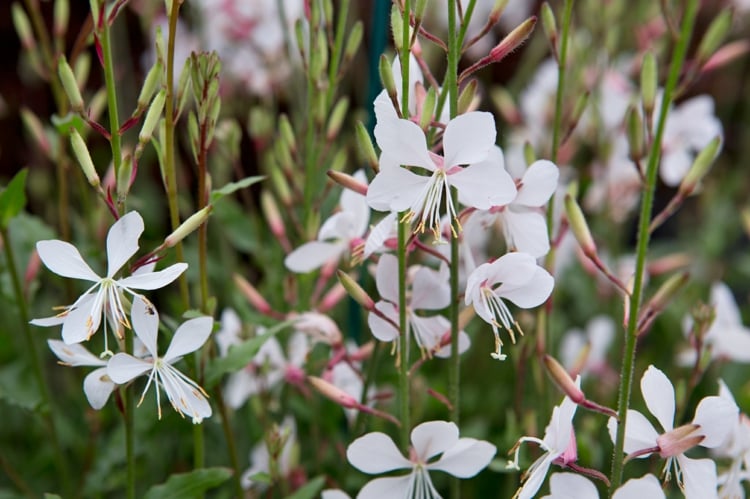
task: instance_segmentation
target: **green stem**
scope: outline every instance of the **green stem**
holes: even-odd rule
[[[132,383],[122,388],[125,396],[125,411],[124,416],[127,466],[126,471],[126,491],[128,499],[135,499],[136,495],[136,479],[135,440],[134,420],[135,416],[135,401],[134,386]],[[131,334],[125,334],[125,348],[127,353],[132,354],[133,350],[133,335],[131,331]]]
[[[624,444],[627,415],[632,388],[637,338],[637,325],[644,284],[644,271],[649,241],[649,228],[654,198],[664,128],[672,98],[686,55],[698,7],[698,0],[688,0],[683,18],[681,32],[672,56],[668,77],[664,90],[658,122],[653,142],[650,149],[646,173],[646,182],[641,203],[636,251],[636,265],[633,289],[630,300],[628,323],[624,349],[620,388],[618,399],[618,417],[619,421],[615,442],[609,491],[611,496],[622,482],[624,459]]]
[[[565,8],[564,12],[561,36],[561,45],[558,60],[558,81],[555,105],[555,111],[553,129],[553,135],[551,153],[551,159],[553,163],[557,163],[561,135],[564,91],[566,75],[567,57],[567,53],[569,37],[569,32],[572,16],[573,0],[565,0]],[[551,227],[550,220],[548,220],[548,227]],[[552,200],[549,205],[552,206]]]
[[[118,112],[118,105],[116,89],[116,85],[110,39],[110,28],[105,15],[105,19],[100,29],[100,39],[104,68],[104,74],[106,89],[108,111],[110,126],[110,144],[114,169],[114,177],[119,179],[119,173],[122,162],[121,141],[119,130],[120,126]],[[118,211],[121,215],[124,210],[123,202],[118,200]]]
[[[229,416],[224,399],[221,386],[217,386],[214,392],[214,397],[218,408],[219,408],[223,432],[226,440],[231,465],[234,472],[232,477],[232,481],[234,488],[234,493],[235,497],[243,497],[244,493],[241,481],[241,471],[239,467],[239,461],[235,442],[235,438],[230,423]]]
[[[29,323],[28,307],[19,275],[17,270],[15,256],[9,233],[8,228],[0,228],[1,242],[5,253],[6,265],[10,275],[26,343],[26,347],[30,358],[32,370],[40,391],[43,406],[41,412],[46,424],[54,452],[56,468],[61,479],[63,489],[68,496],[72,490],[71,482],[66,463],[66,457],[61,446],[53,414],[52,399],[45,378],[43,367],[39,359],[39,353]]]
[[[334,93],[337,86],[338,74],[341,62],[341,54],[343,49],[344,37],[350,4],[350,0],[346,0],[341,2],[337,11],[337,21],[335,38],[333,48],[331,54],[328,75],[328,88],[326,96],[326,109],[332,109]]]

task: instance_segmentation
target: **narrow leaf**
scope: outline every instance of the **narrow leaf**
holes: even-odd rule
[[[264,176],[251,176],[236,182],[231,182],[218,189],[211,192],[210,203],[214,203],[223,197],[250,186],[264,179]]]
[[[8,184],[6,188],[0,193],[0,227],[6,229],[10,220],[20,213],[26,205],[25,184],[27,173],[27,169],[21,169]]]
[[[205,491],[216,487],[220,485],[232,476],[232,470],[228,468],[217,467],[201,469],[190,472],[172,475],[165,483],[151,487],[144,496],[144,499],[181,499],[195,497],[202,497]]]
[[[317,497],[319,493],[322,489],[325,483],[325,476],[318,476],[300,488],[292,494],[285,499],[313,499]]]

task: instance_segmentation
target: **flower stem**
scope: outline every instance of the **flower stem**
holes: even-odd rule
[[[567,52],[569,36],[569,32],[572,16],[573,0],[565,0],[563,19],[562,26],[560,52],[558,56],[558,81],[555,105],[555,111],[553,129],[553,136],[551,150],[551,160],[555,163],[557,162],[561,136],[563,107],[563,103],[567,64]],[[548,215],[548,227],[550,227],[550,220]],[[549,215],[551,210],[547,210]],[[549,205],[552,206],[552,200]]]
[[[118,111],[118,106],[110,37],[110,28],[105,13],[101,26],[97,26],[100,31],[100,39],[104,68],[104,76],[106,88],[107,104],[110,126],[110,144],[115,178],[119,178],[119,173],[122,163],[121,140],[119,129],[120,127]],[[118,199],[117,208],[119,214],[124,213],[124,201]]]
[[[630,301],[628,324],[625,340],[620,388],[618,399],[618,424],[613,457],[611,477],[610,497],[621,484],[624,461],[624,446],[626,421],[633,381],[638,319],[644,284],[644,272],[650,235],[649,228],[653,205],[656,181],[661,150],[661,144],[667,115],[686,55],[698,8],[698,0],[688,0],[684,14],[680,35],[673,52],[667,81],[665,85],[658,122],[649,155],[646,173],[646,180],[641,204],[636,251],[636,265],[633,289]]]
[[[126,495],[128,499],[135,499],[136,495],[135,491],[136,487],[135,460],[135,437],[134,423],[135,411],[135,401],[134,386],[132,383],[125,386],[123,389],[125,397],[125,409],[124,418],[125,430],[127,467],[126,474]],[[125,334],[125,348],[127,353],[132,355],[133,351],[133,334]]]

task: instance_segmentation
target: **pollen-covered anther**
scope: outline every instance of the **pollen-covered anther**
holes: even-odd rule
[[[695,433],[700,429],[700,425],[694,423],[690,423],[674,429],[661,435],[657,439],[657,444],[659,448],[659,455],[664,458],[676,456],[685,452],[693,447],[698,445],[705,439],[704,435]]]

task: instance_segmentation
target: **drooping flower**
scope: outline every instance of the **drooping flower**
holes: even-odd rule
[[[550,479],[550,495],[545,496],[541,499],[599,499],[599,495],[595,485],[588,479],[581,475],[573,473],[554,473]],[[613,493],[612,499],[664,499],[665,495],[655,475],[648,474],[638,479],[630,479]]]
[[[649,410],[656,418],[665,432],[660,434],[642,413],[634,410],[628,410],[624,446],[625,453],[639,458],[646,457],[655,452],[667,460],[664,469],[666,480],[670,479],[672,470],[674,470],[676,481],[685,494],[686,499],[705,499],[717,497],[717,482],[716,465],[712,459],[690,459],[683,453],[695,446],[714,448],[722,444],[731,430],[738,415],[738,409],[725,399],[717,396],[709,396],[702,399],[697,407],[692,421],[677,428],[673,426],[675,411],[675,394],[672,384],[664,373],[653,366],[649,366],[641,380],[641,389],[644,400]],[[618,423],[614,418],[610,418],[608,425],[611,438],[615,442]]]
[[[385,497],[404,497],[437,498],[441,497],[433,485],[429,474],[430,470],[439,470],[460,478],[471,478],[487,466],[496,453],[496,447],[488,442],[471,438],[459,438],[459,429],[453,422],[437,421],[429,421],[416,426],[411,433],[411,443],[410,458],[405,458],[389,436],[380,432],[369,433],[353,441],[347,449],[347,458],[354,467],[367,474],[379,474],[400,469],[412,470],[408,475],[379,478],[370,481],[359,492],[357,499],[379,499]],[[432,459],[440,455],[436,461]]]
[[[32,325],[49,326],[62,324],[62,337],[66,344],[79,343],[89,339],[99,328],[103,317],[110,319],[113,325],[130,326],[123,304],[123,294],[127,293],[133,297],[139,297],[135,301],[146,300],[134,290],[154,290],[165,286],[173,281],[183,273],[187,267],[187,263],[176,263],[161,271],[135,273],[128,277],[117,279],[113,278],[139,248],[138,240],[144,229],[143,220],[138,212],[129,212],[112,225],[107,236],[107,249],[108,267],[106,276],[102,277],[95,273],[83,259],[77,249],[69,243],[57,240],[39,241],[36,246],[41,260],[53,272],[64,277],[86,280],[94,283],[89,289],[62,313],[53,317],[31,320]]]
[[[498,360],[504,360],[507,356],[500,351],[503,343],[499,336],[498,330],[501,326],[507,330],[515,343],[515,330],[521,331],[503,299],[509,300],[521,308],[533,308],[543,303],[551,294],[554,284],[554,279],[549,273],[537,264],[533,256],[516,252],[504,255],[493,262],[480,265],[469,275],[465,295],[465,304],[473,304],[476,314],[491,325],[495,336],[496,351],[491,355]]]
[[[83,345],[79,344],[68,345],[62,341],[49,339],[48,344],[53,353],[59,358],[61,364],[69,366],[92,366],[97,368],[88,374],[84,380],[83,388],[87,399],[92,408],[99,410],[105,405],[110,395],[116,386],[114,382],[108,376],[106,367],[107,361],[94,355],[86,349]]]
[[[390,119],[378,122],[375,129],[375,135],[382,152],[380,158],[380,170],[368,188],[367,200],[371,208],[380,211],[406,212],[406,220],[418,219],[415,231],[422,232],[427,228],[432,231],[436,239],[440,239],[441,206],[445,203],[447,214],[460,230],[456,210],[452,200],[451,187],[457,188],[459,202],[467,206],[484,209],[509,203],[515,194],[515,187],[510,177],[503,168],[488,159],[489,152],[494,147],[495,133],[494,119],[489,112],[470,112],[455,118],[447,124],[443,136],[443,157],[433,153],[428,149],[425,135],[418,125],[406,119]],[[420,175],[401,166],[403,165],[416,167],[426,170],[430,175]]]
[[[212,412],[205,392],[197,383],[171,365],[181,359],[183,355],[196,351],[205,343],[211,333],[213,322],[212,317],[200,317],[188,320],[177,329],[165,354],[160,357],[157,352],[157,336],[159,324],[159,313],[142,299],[135,299],[132,308],[132,320],[135,333],[150,354],[148,358],[138,358],[126,353],[118,353],[111,358],[107,365],[107,372],[111,380],[119,384],[127,383],[137,377],[148,373],[148,380],[139,401],[139,406],[152,383],[156,385],[156,396],[159,419],[161,418],[160,387],[166,392],[168,399],[176,411],[182,416],[186,415],[192,418],[193,423],[199,423],[205,418],[211,416]]]

